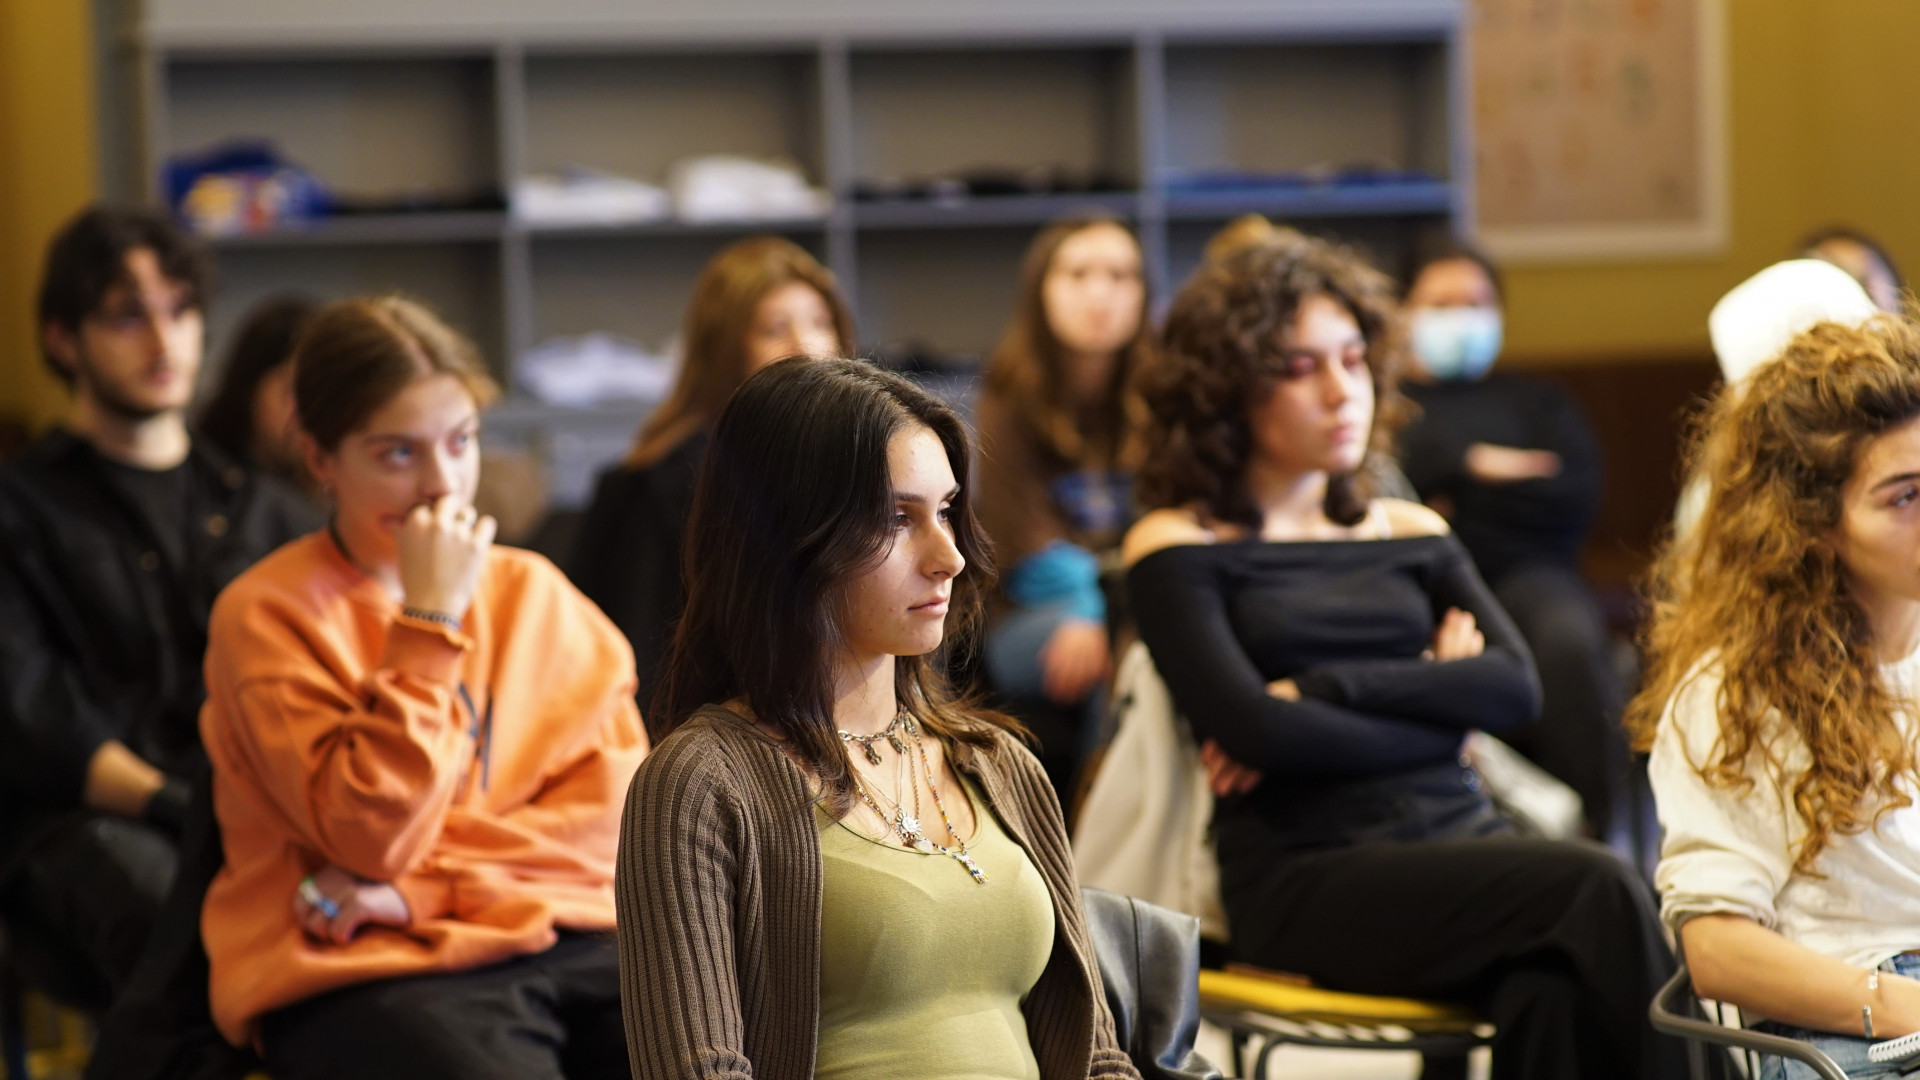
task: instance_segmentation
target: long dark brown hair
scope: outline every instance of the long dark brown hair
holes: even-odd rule
[[[1711,760],[1694,763],[1711,786],[1742,792],[1751,787],[1747,766],[1754,757],[1778,771],[1786,765],[1772,739],[1775,722],[1799,738],[1809,754],[1806,770],[1781,777],[1782,789],[1807,827],[1794,856],[1796,871],[1809,872],[1836,835],[1859,834],[1892,809],[1911,805],[1910,791],[1920,782],[1920,760],[1895,719],[1897,703],[1879,676],[1869,618],[1853,596],[1831,538],[1843,515],[1843,495],[1868,441],[1920,417],[1920,331],[1904,320],[1883,316],[1861,328],[1826,322],[1809,329],[1737,387],[1723,387],[1694,436],[1691,473],[1707,479],[1710,495],[1698,522],[1687,535],[1669,541],[1655,563],[1650,590],[1655,609],[1643,643],[1648,677],[1626,711],[1625,722],[1636,748],[1649,749],[1668,704],[1693,679],[1717,671],[1718,737]]]
[[[1103,399],[1090,411],[1084,411],[1068,398],[1064,369],[1066,349],[1051,330],[1045,306],[1045,282],[1060,248],[1070,238],[1091,228],[1113,227],[1134,238],[1120,221],[1100,215],[1066,219],[1044,228],[1030,244],[1022,265],[1014,314],[985,368],[985,390],[1006,401],[1041,457],[1065,469],[1088,467],[1137,467],[1140,454],[1139,433],[1146,423],[1146,411],[1136,389],[1137,375],[1151,356],[1151,336],[1147,315],[1151,298],[1143,291],[1141,319],[1132,337],[1122,348]]]
[[[1162,333],[1162,355],[1145,378],[1144,396],[1152,416],[1145,461],[1136,479],[1142,502],[1149,508],[1201,505],[1214,519],[1258,529],[1262,518],[1244,479],[1254,449],[1249,410],[1276,386],[1275,359],[1303,301],[1318,294],[1331,298],[1353,317],[1361,329],[1375,400],[1367,453],[1385,456],[1413,407],[1397,388],[1408,348],[1392,281],[1350,250],[1316,238],[1291,236],[1249,243],[1200,268],[1175,297]],[[1349,474],[1329,478],[1325,508],[1330,519],[1350,526],[1365,517],[1372,493],[1371,471],[1364,466]]]
[[[247,311],[221,372],[218,386],[199,418],[198,433],[237,461],[253,461],[258,433],[255,429],[255,397],[260,386],[275,370],[292,361],[295,344],[321,305],[304,297],[283,295],[265,299]]]
[[[831,312],[840,352],[851,352],[856,346],[853,317],[832,273],[798,245],[775,235],[743,239],[718,253],[708,262],[694,286],[682,324],[682,367],[671,395],[647,418],[625,463],[632,468],[643,468],[658,462],[689,436],[711,424],[731,395],[749,375],[746,337],[753,324],[756,306],[771,292],[794,281],[815,289]]]
[[[787,738],[792,754],[815,774],[831,806],[844,813],[853,799],[852,774],[833,720],[834,664],[845,650],[841,615],[846,587],[885,557],[895,503],[887,451],[893,435],[919,426],[938,436],[960,488],[948,518],[967,569],[953,581],[945,638],[936,653],[895,659],[896,697],[937,735],[978,745],[990,744],[994,728],[1014,729],[1012,722],[958,697],[942,674],[955,650],[970,647],[979,628],[983,596],[994,580],[989,542],[968,504],[970,437],[958,414],[911,382],[858,360],[793,358],[770,365],[747,380],[728,403],[716,424],[693,500],[682,564],[688,595],[662,682],[647,716],[656,745],[699,708],[738,699]]]

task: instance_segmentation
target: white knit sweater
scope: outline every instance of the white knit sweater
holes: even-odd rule
[[[1835,834],[1815,865],[1820,877],[1793,872],[1794,852],[1806,831],[1804,819],[1791,805],[1790,780],[1804,770],[1808,752],[1797,735],[1776,724],[1766,736],[1779,767],[1770,770],[1754,754],[1746,767],[1755,784],[1746,792],[1707,785],[1696,766],[1713,758],[1721,732],[1715,700],[1721,679],[1711,664],[1704,664],[1669,702],[1658,728],[1648,768],[1665,836],[1656,880],[1662,899],[1662,918],[1675,932],[1688,918],[1713,912],[1743,915],[1815,951],[1855,965],[1874,966],[1897,953],[1920,948],[1920,792],[1913,805],[1890,812],[1872,829],[1856,835]],[[1889,690],[1900,700],[1915,701],[1920,682],[1920,652],[1879,668]],[[1901,727],[1912,734],[1911,711],[1901,714]]]

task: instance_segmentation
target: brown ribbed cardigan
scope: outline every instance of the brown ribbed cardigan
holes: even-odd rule
[[[633,1076],[638,1080],[754,1077],[763,1080],[807,1080],[813,1076],[819,1019],[822,869],[808,780],[771,737],[730,712],[709,709],[697,714],[646,757],[630,785],[623,823],[616,882],[622,1001]],[[990,749],[950,743],[953,766],[973,779],[1008,835],[1024,849],[1048,884],[1057,911],[1053,953],[1022,1008],[1043,1080],[1140,1076],[1116,1040],[1085,925],[1061,811],[1041,766],[1014,737],[999,733]]]

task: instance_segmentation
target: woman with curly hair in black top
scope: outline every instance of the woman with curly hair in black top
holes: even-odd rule
[[[1343,990],[1468,1002],[1495,1023],[1494,1079],[1680,1076],[1679,1045],[1649,1031],[1643,1011],[1672,966],[1644,883],[1602,847],[1510,836],[1459,749],[1469,729],[1508,730],[1533,718],[1540,696],[1528,650],[1440,516],[1416,504],[1372,496],[1363,463],[1386,450],[1406,408],[1396,386],[1405,345],[1388,280],[1348,252],[1317,240],[1252,245],[1198,272],[1173,303],[1146,395],[1154,419],[1139,488],[1150,511],[1126,536],[1129,591],[1140,634],[1198,740],[1218,799],[1214,830],[1235,957]]]

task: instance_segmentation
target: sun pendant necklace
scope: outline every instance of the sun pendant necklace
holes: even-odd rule
[[[937,851],[952,858],[963,866],[977,884],[986,884],[989,878],[973,858],[966,842],[959,835],[947,813],[935,782],[929,758],[918,735],[915,731],[911,737],[922,763],[929,791],[950,837],[955,841],[955,847],[948,848],[930,840],[926,841]],[[918,788],[916,784],[915,790],[917,799]]]
[[[909,815],[903,806],[881,794],[871,792],[856,774],[854,778],[856,793],[882,822],[885,829],[897,836],[903,845],[914,850],[929,851],[931,846],[924,838],[917,812]],[[877,799],[884,799],[894,807],[890,813]],[[906,759],[902,757],[900,761],[903,765]]]
[[[871,794],[856,769],[851,771],[857,793],[882,822],[883,828],[898,835],[903,844],[911,848],[922,849],[917,783],[914,788],[914,813],[909,815],[900,801],[875,790]],[[906,754],[896,754],[896,792],[903,790],[914,781],[909,769]],[[893,809],[889,813],[876,799],[883,800]]]

